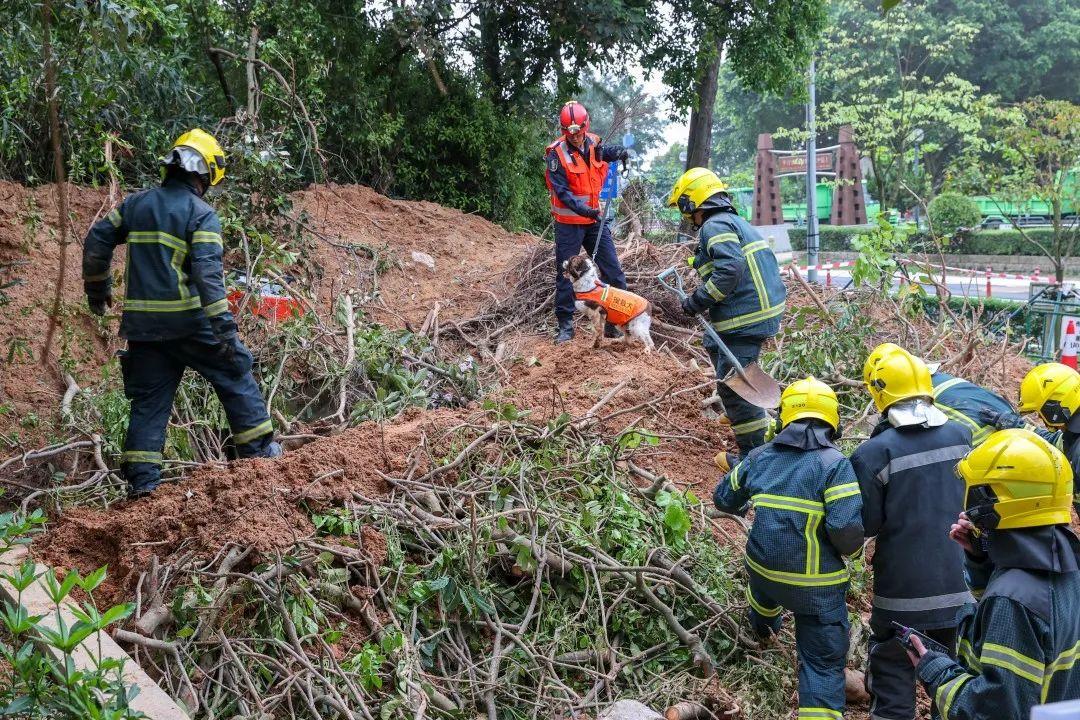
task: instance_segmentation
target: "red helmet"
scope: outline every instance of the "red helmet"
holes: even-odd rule
[[[575,134],[578,132],[588,132],[590,126],[589,115],[585,107],[581,103],[572,100],[565,103],[562,108],[560,115],[560,125],[564,135]]]

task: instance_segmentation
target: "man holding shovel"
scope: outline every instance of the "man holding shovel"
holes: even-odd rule
[[[682,310],[691,317],[707,312],[711,327],[736,361],[744,367],[756,361],[765,340],[777,334],[786,302],[786,289],[780,277],[778,263],[768,244],[751,225],[738,215],[724,183],[707,168],[692,168],[684,173],[675,184],[667,202],[668,207],[677,207],[684,218],[700,232],[694,256],[688,260],[701,281],[698,287],[682,301]],[[717,388],[742,456],[763,443],[770,420],[765,410],[736,393],[727,383],[719,382]],[[718,380],[723,381],[735,367],[727,353],[723,353],[709,332],[702,343],[712,358]],[[722,453],[717,458],[717,463],[725,473],[737,460]]]

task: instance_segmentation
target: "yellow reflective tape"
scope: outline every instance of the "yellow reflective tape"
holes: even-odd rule
[[[952,378],[933,388],[933,397],[936,399],[939,395],[960,384],[966,382],[966,381],[961,378]]]
[[[223,244],[221,235],[215,232],[203,231],[195,231],[192,236],[192,244],[199,243],[207,243],[221,245]]]
[[[751,499],[755,506],[792,510],[809,514],[824,515],[824,504],[820,502],[796,497],[762,493],[753,496]]]
[[[749,557],[744,557],[749,568],[763,578],[784,584],[803,587],[811,587],[826,586],[844,583],[848,581],[848,573],[846,568],[832,573],[818,574],[811,575],[770,570],[758,564]]]
[[[935,694],[935,700],[940,712],[941,718],[949,718],[950,711],[952,703],[957,693],[962,685],[973,678],[973,675],[963,674],[941,685]]]
[[[935,405],[950,418],[966,426],[971,429],[973,433],[981,428],[979,424],[963,413],[953,408],[935,401]]]
[[[826,504],[844,498],[860,494],[859,486],[857,482],[853,482],[843,484],[827,489],[824,494],[824,500]]]
[[[163,456],[161,452],[141,451],[126,451],[122,453],[121,460],[122,463],[139,463],[162,464]]]
[[[132,244],[160,244],[186,254],[188,249],[187,244],[181,239],[167,233],[156,231],[138,231],[128,233],[127,243]]]
[[[182,268],[182,266],[186,253],[174,250],[172,256],[170,264],[174,271],[176,276],[178,293],[181,299],[187,299],[191,296],[187,286],[187,277]]]
[[[712,323],[713,328],[719,332],[723,332],[770,319],[782,314],[785,310],[786,302],[781,302],[776,305],[763,310],[742,315],[726,320]]]
[[[737,491],[739,489],[738,478],[738,474],[740,465],[736,465],[736,467],[732,469],[729,475],[729,482],[733,491]]]
[[[978,672],[981,668],[981,664],[975,654],[972,644],[965,638],[959,638],[957,645],[958,657],[963,660],[968,669]]]
[[[766,417],[752,420],[737,424],[731,425],[731,429],[735,435],[741,435],[748,434],[755,431],[765,429],[768,427],[770,420]]]
[[[773,618],[781,614],[783,608],[778,606],[774,608],[767,608],[758,602],[753,596],[750,586],[747,584],[745,594],[749,604],[759,615],[769,618]]]
[[[797,720],[843,720],[842,712],[826,708],[814,707],[803,708],[802,706],[798,710]]]
[[[124,311],[145,312],[177,312],[197,309],[201,307],[200,297],[196,296],[183,299],[173,300],[144,300],[125,298],[123,306]]]
[[[747,255],[746,260],[751,273],[751,278],[757,292],[759,301],[759,308],[765,308],[769,306],[768,294],[761,274],[756,261],[753,255]]]
[[[749,243],[743,247],[743,253],[746,255],[765,249],[769,248],[767,241],[762,240]]]
[[[118,209],[114,209],[108,213],[106,217],[113,226],[117,228],[121,227],[122,221],[122,216]]]
[[[1046,671],[1043,680],[1041,695],[1041,701],[1045,703],[1052,680],[1055,673],[1072,669],[1080,658],[1080,641],[1076,645],[1058,655],[1056,659],[1046,667]]]
[[[272,422],[269,419],[254,427],[234,435],[234,442],[237,444],[243,444],[248,442],[263,435],[273,432]]]
[[[210,317],[214,317],[218,315],[222,314],[228,310],[228,304],[227,299],[223,299],[209,304],[203,307],[204,312]]]
[[[721,292],[715,285],[711,279],[705,282],[704,287],[710,296],[717,301],[721,301],[726,297],[725,293]]]
[[[84,282],[94,282],[103,281],[109,279],[110,273],[107,271],[101,274],[89,275],[84,274],[82,278]]]
[[[805,527],[805,536],[807,544],[806,563],[806,573],[809,575],[815,574],[819,571],[820,549],[816,532],[824,515],[810,514],[807,519]]]
[[[710,249],[715,244],[723,242],[731,242],[740,243],[739,238],[737,234],[729,232],[727,233],[721,233],[711,237],[707,240],[706,247]]]
[[[601,303],[606,302],[610,291],[610,286],[604,286],[601,295],[600,299]]]
[[[1041,663],[1008,647],[994,643],[985,643],[982,648],[980,660],[983,666],[992,665],[1008,670],[1018,676],[1031,681],[1041,686],[1043,680],[1045,669]]]
[[[709,275],[714,269],[714,263],[710,261],[695,269],[700,277],[703,278]]]

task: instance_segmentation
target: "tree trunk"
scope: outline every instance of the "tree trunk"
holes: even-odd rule
[[[55,293],[46,336],[41,356],[41,362],[44,367],[48,363],[51,346],[60,314],[63,288],[65,282],[69,225],[69,216],[66,187],[65,166],[61,143],[56,63],[51,43],[52,0],[44,0],[42,7],[43,39],[43,53],[51,146],[52,147],[58,211],[58,239],[60,243],[59,267],[55,284]]]
[[[248,121],[254,125],[258,110],[257,100],[258,88],[256,65],[257,49],[259,34],[258,28],[254,23],[251,27],[247,51],[246,73],[247,83],[247,107]]]
[[[696,90],[697,102],[691,113],[687,149],[686,169],[697,167],[708,167],[711,155],[712,123],[718,87],[718,75],[720,67],[723,41],[710,36],[705,37],[701,54],[705,63],[698,78]]]

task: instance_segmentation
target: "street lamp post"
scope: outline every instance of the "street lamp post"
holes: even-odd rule
[[[816,163],[816,122],[815,113],[816,103],[815,80],[815,62],[812,56],[808,74],[808,101],[806,108],[807,129],[808,133],[807,148],[806,194],[807,202],[807,254],[808,278],[810,282],[816,282],[819,248],[818,221],[816,203],[816,186],[817,182]]]

